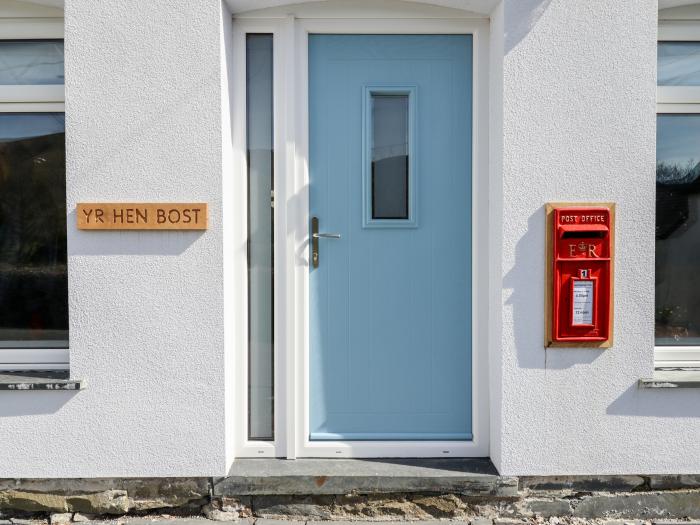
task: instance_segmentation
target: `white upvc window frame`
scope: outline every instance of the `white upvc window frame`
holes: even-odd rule
[[[0,89],[0,113],[43,113],[47,112],[65,113],[64,85],[2,85]],[[41,370],[67,370],[69,365],[69,348],[18,348],[0,348],[0,371]],[[0,18],[0,41],[13,40],[49,40],[64,39],[64,24],[62,18]]]
[[[234,172],[224,196],[224,232],[235,255],[225,269],[225,281],[231,283],[224,292],[231,311],[246,313],[237,316],[230,331],[236,334],[231,345],[236,370],[233,427],[235,457],[341,457],[485,457],[489,455],[488,336],[487,280],[488,261],[488,62],[489,20],[482,18],[439,19],[327,18],[297,18],[290,16],[268,18],[242,17],[234,20],[232,59],[232,116]],[[308,258],[308,244],[305,236],[296,233],[308,231],[308,36],[313,33],[363,34],[472,34],[474,40],[473,203],[473,285],[472,388],[473,440],[461,442],[329,442],[311,442],[308,438],[309,419],[308,356],[308,268],[299,261]],[[246,231],[245,46],[245,36],[249,33],[273,33],[274,122],[275,252],[274,374],[275,380],[274,441],[252,441],[247,439],[247,294],[245,249]]]
[[[700,114],[700,86],[657,86],[657,114]],[[700,346],[656,346],[654,357],[656,368],[677,368],[700,367]],[[658,42],[681,41],[700,41],[700,20],[659,20]]]

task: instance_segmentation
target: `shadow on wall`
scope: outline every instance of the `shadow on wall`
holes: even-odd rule
[[[505,33],[504,41],[506,55],[518,45],[528,34],[537,23],[548,7],[552,0],[518,0],[510,3],[505,11],[505,27],[512,28]]]
[[[123,255],[174,256],[182,254],[206,232],[201,230],[183,231],[141,231],[137,230],[89,231],[78,230],[69,237],[70,248],[69,255],[91,256],[108,255]],[[68,216],[69,225],[77,223],[75,208]]]
[[[579,365],[590,364],[608,350],[593,348],[555,348],[545,349],[544,343],[545,277],[545,209],[543,205],[529,217],[527,230],[516,244],[514,264],[503,280],[504,288],[511,292],[505,303],[512,309],[513,329],[512,339],[515,343],[519,368],[564,369]]]
[[[55,414],[60,411],[63,406],[69,403],[79,391],[46,391],[22,392],[2,391],[3,401],[0,405],[0,418]]]
[[[640,389],[635,382],[607,407],[606,414],[610,415],[659,417],[673,418],[684,417],[700,417],[700,404],[698,400],[696,389]]]

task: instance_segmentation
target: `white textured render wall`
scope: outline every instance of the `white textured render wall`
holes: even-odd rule
[[[0,402],[0,477],[202,476],[226,473],[225,442],[221,211],[222,160],[221,6],[219,1],[125,0],[114,2],[67,0],[65,8],[66,62],[67,174],[71,375],[87,381],[87,389],[77,393],[53,392],[2,392]],[[209,202],[211,227],[205,232],[83,232],[75,230],[75,203],[81,201],[151,201]]]
[[[654,311],[655,121],[655,79],[657,11],[656,0],[504,0],[503,109],[503,217],[502,320],[501,349],[501,402],[492,449],[500,451],[497,462],[502,474],[681,473],[699,472],[700,405],[697,390],[638,390],[637,379],[652,374]],[[615,300],[615,339],[613,349],[543,349],[544,265],[544,204],[548,201],[617,201]]]

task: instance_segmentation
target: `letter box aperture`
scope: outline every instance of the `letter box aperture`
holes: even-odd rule
[[[575,204],[547,204],[547,277],[546,346],[575,347],[587,346],[594,347],[608,347],[612,344],[614,220],[614,204],[579,205]]]

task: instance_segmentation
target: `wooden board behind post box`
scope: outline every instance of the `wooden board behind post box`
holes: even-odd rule
[[[561,347],[578,348],[582,347],[605,348],[612,346],[614,313],[614,246],[615,203],[547,203],[546,208],[545,347]],[[591,299],[591,310],[579,301]],[[576,309],[577,297],[580,307]]]
[[[206,230],[208,223],[208,207],[206,203],[78,203],[76,210],[78,229],[85,230]]]

